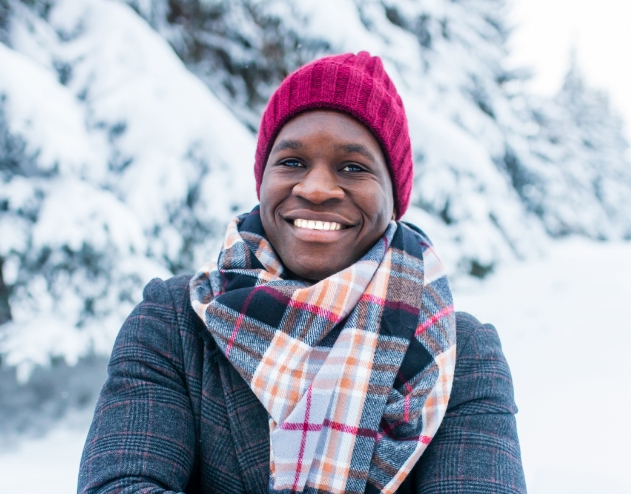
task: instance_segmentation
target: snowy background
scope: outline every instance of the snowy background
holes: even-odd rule
[[[0,483],[5,493],[73,492],[82,445],[114,337],[150,278],[192,271],[216,253],[228,219],[256,204],[252,168],[258,119],[271,92],[287,74],[309,60],[330,53],[365,50],[382,57],[403,98],[409,118],[416,167],[412,207],[405,218],[429,232],[452,276],[457,306],[498,327],[515,380],[519,427],[529,493],[631,492],[631,481],[625,473],[631,434],[625,420],[631,386],[631,370],[623,353],[630,340],[631,318],[623,309],[631,298],[631,171],[625,126],[616,104],[583,73],[580,51],[556,62],[567,69],[554,94],[537,90],[524,58],[511,57],[514,23],[507,0],[128,0],[0,0]]]

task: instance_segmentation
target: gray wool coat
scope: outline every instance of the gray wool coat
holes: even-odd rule
[[[143,300],[125,322],[117,338],[108,369],[108,378],[100,395],[81,461],[78,492],[87,494],[246,493],[267,493],[269,478],[269,434],[267,413],[248,386],[218,349],[202,322],[190,307],[188,284],[190,276],[178,276],[165,281],[155,279],[145,287]],[[495,328],[465,313],[457,313],[457,357],[454,382],[447,412],[437,434],[398,492],[449,494],[526,493],[516,427],[512,380]]]

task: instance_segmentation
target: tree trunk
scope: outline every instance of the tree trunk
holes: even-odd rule
[[[9,302],[9,288],[5,283],[2,274],[3,262],[5,261],[0,257],[0,325],[11,320],[11,314]]]

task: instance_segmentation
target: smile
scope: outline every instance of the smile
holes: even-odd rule
[[[341,224],[334,222],[315,221],[311,220],[299,219],[294,219],[293,223],[295,227],[300,228],[312,230],[316,230],[333,231],[340,230],[344,228]]]

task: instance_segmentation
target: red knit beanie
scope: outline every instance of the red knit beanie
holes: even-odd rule
[[[259,132],[255,163],[256,190],[259,195],[263,172],[274,142],[283,125],[300,112],[310,109],[328,108],[348,113],[368,127],[380,144],[388,165],[393,184],[393,192],[398,220],[408,208],[412,183],[413,165],[407,120],[402,102],[391,80],[384,69],[380,58],[363,51],[355,55],[351,53],[321,58],[300,68],[286,78],[272,96],[263,115]]]

